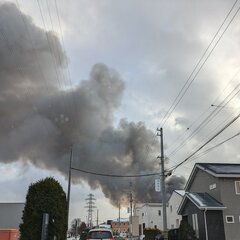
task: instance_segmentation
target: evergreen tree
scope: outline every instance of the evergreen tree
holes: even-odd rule
[[[184,220],[182,220],[179,228],[179,232],[180,240],[197,240],[196,234],[194,230],[190,224],[188,224],[188,222]]]
[[[53,240],[55,235],[57,240],[65,240],[67,231],[67,206],[66,195],[61,186],[54,178],[49,177],[30,185],[28,191],[26,198],[26,202],[22,218],[23,222],[20,226],[20,240],[30,240],[28,239],[37,240],[41,240],[41,234],[43,213],[49,213],[48,238],[49,240]]]

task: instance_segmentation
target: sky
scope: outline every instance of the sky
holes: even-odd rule
[[[166,169],[171,169],[189,156],[221,130],[224,130],[201,150],[197,158],[192,158],[173,171],[172,176],[166,179],[168,196],[173,188],[182,188],[193,167],[195,162],[239,162],[238,137],[239,122],[238,118],[225,129],[226,125],[239,114],[239,89],[240,45],[239,8],[240,2],[227,0],[178,1],[136,0],[128,1],[98,0],[60,1],[50,0],[26,1],[20,0],[12,1],[0,0],[0,84],[0,112],[2,117],[0,121],[0,202],[24,202],[28,187],[32,183],[49,176],[55,177],[67,193],[70,149],[73,149],[73,166],[90,172],[121,175],[134,175],[160,172],[159,159],[160,152],[159,137],[156,137],[156,129],[163,126],[165,162]],[[87,195],[93,193],[96,199],[96,206],[99,211],[99,220],[104,221],[118,217],[118,204],[122,205],[121,212],[123,217],[127,217],[128,196],[131,181],[135,202],[157,201],[162,198],[153,190],[155,176],[140,178],[110,178],[72,171],[72,181],[70,209],[70,219],[80,218],[85,222],[87,214],[85,206]],[[233,136],[234,138],[208,152],[203,152]],[[173,103],[174,109],[167,115]],[[174,102],[179,93],[184,93]],[[93,217],[95,222],[96,216],[95,210]]]

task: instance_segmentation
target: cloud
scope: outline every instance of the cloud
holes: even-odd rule
[[[95,64],[92,68],[87,79],[82,81],[74,88],[65,84],[63,74],[67,59],[57,37],[53,32],[44,30],[36,26],[30,18],[19,11],[14,4],[0,4],[1,35],[2,39],[0,43],[0,82],[1,86],[0,93],[0,113],[3,117],[0,121],[0,161],[6,163],[18,161],[29,162],[40,168],[56,170],[67,176],[69,161],[69,151],[72,146],[74,153],[73,166],[96,172],[125,175],[130,174],[149,173],[158,171],[158,164],[152,160],[156,156],[159,149],[158,143],[155,139],[155,134],[145,126],[143,122],[131,122],[125,119],[120,120],[118,126],[114,128],[114,115],[121,103],[125,87],[125,83],[118,72],[102,63]],[[122,181],[118,179],[111,181],[107,178],[83,174],[74,175],[74,182],[85,181],[94,189],[101,188],[106,197],[110,199],[112,203],[116,205],[121,197],[126,195],[118,189],[123,189],[126,185],[126,180]],[[135,180],[135,195],[137,200],[147,199],[141,188],[145,180]],[[147,200],[154,201],[153,196],[149,194]]]

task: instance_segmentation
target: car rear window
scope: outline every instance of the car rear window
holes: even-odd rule
[[[88,238],[93,239],[107,239],[112,238],[112,233],[108,231],[91,231],[93,232],[89,232],[88,237]]]

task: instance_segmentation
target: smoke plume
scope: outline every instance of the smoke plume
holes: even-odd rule
[[[114,124],[114,114],[121,102],[125,86],[121,76],[114,70],[101,63],[96,64],[92,68],[88,79],[80,81],[78,86],[74,88],[67,84],[62,75],[68,61],[57,36],[53,32],[43,30],[35,25],[30,17],[21,13],[14,4],[0,4],[0,85],[0,161],[6,163],[17,161],[30,162],[40,168],[56,170],[66,175],[69,167],[69,154],[71,146],[74,152],[73,167],[88,170],[94,172],[123,175],[159,172],[159,164],[156,159],[159,149],[159,142],[153,141],[155,132],[150,131],[142,122],[134,123],[122,118],[116,128]],[[74,173],[74,182],[87,182],[93,189],[101,188],[105,195],[114,205],[126,195],[126,188],[130,179],[114,179],[82,173]],[[159,197],[151,191],[154,178],[132,179],[134,195],[137,201],[159,201]],[[168,191],[176,187],[182,187],[184,180],[174,176],[167,184],[169,186]]]

